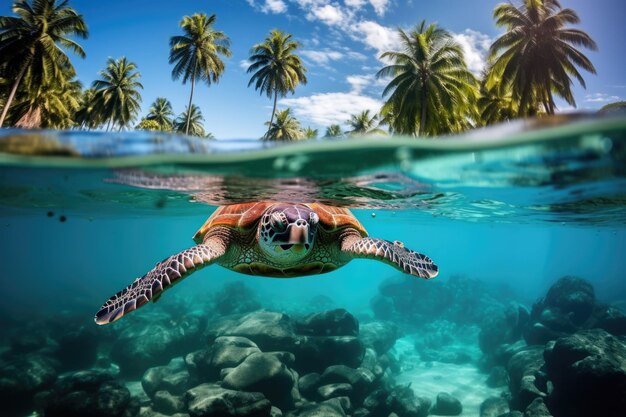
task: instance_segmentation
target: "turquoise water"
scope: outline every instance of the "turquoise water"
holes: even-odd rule
[[[58,399],[79,391],[91,415],[214,415],[268,415],[267,400],[285,415],[305,415],[412,416],[441,413],[436,396],[447,391],[462,403],[462,416],[495,415],[545,406],[554,416],[577,416],[564,400],[573,390],[559,378],[567,370],[539,359],[519,365],[520,358],[552,348],[553,341],[592,332],[595,341],[613,338],[626,359],[624,310],[626,306],[626,118],[582,119],[513,124],[437,140],[395,139],[352,139],[277,145],[248,140],[212,141],[144,133],[36,132],[5,130],[0,133],[0,246],[2,273],[0,395],[9,415],[87,415]],[[214,265],[199,271],[152,303],[106,327],[93,324],[93,315],[104,301],[165,258],[193,245],[191,237],[218,205],[261,200],[323,203],[348,207],[373,237],[397,241],[432,258],[441,269],[438,278],[428,281],[406,276],[387,265],[371,260],[355,260],[335,272],[295,279],[274,279],[241,275]],[[283,366],[299,375],[282,378],[251,368],[261,382],[250,385],[215,371],[196,372],[188,357],[186,366],[175,360],[195,351],[215,352],[217,336],[245,336],[263,352],[281,350],[293,353],[296,361],[283,360]],[[333,393],[308,392],[304,376],[338,364],[368,370],[368,387]],[[196,403],[217,393],[193,387],[218,383],[237,392],[263,392],[257,411],[216,411]],[[173,360],[168,372],[186,375],[185,381],[159,386],[170,403],[150,390],[155,368]],[[619,392],[602,403],[589,392],[587,402],[608,415],[624,402]],[[331,353],[315,355],[301,349],[317,337],[330,337]],[[324,315],[324,336],[315,335],[306,316],[335,309],[348,310]],[[331,345],[351,336],[359,347],[349,357],[338,355],[344,345]],[[360,331],[337,330],[331,317],[359,322]],[[296,344],[270,336],[286,322]],[[106,406],[92,402],[103,396],[103,383],[115,394]],[[520,367],[537,391],[531,395],[521,387]],[[501,413],[487,414],[490,396],[500,398]],[[503,368],[505,383],[486,383],[487,377]],[[76,371],[85,369],[90,388],[81,388]],[[241,330],[247,319],[260,332]],[[264,322],[258,308],[275,314]],[[559,281],[564,276],[576,276],[583,280]],[[322,381],[343,382],[342,377],[328,377]],[[371,341],[388,341],[388,350]],[[349,397],[350,408],[339,399]]]

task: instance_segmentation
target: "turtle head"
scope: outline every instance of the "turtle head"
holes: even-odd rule
[[[258,237],[261,250],[271,259],[279,263],[287,263],[299,261],[309,253],[313,245],[320,217],[306,205],[296,204],[275,204],[266,210],[260,221]]]

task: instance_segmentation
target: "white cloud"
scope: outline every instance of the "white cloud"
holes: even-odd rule
[[[340,59],[344,56],[341,52],[329,50],[304,50],[300,52],[302,55],[310,60],[315,64],[320,65],[326,65],[331,61],[335,61]]]
[[[381,79],[377,79],[373,74],[368,74],[366,75],[350,75],[346,77],[346,81],[350,84],[351,88],[351,92],[359,94],[366,88],[368,88],[369,92],[376,95],[380,95],[382,87],[386,85],[389,80]]]
[[[332,124],[337,124],[344,125],[351,115],[356,114],[364,110],[369,110],[377,114],[383,104],[379,100],[353,92],[342,92],[322,93],[304,97],[283,99],[279,100],[279,104],[284,107],[288,107],[292,109],[297,117],[321,126],[328,126]]]
[[[346,6],[351,7],[355,9],[359,9],[365,5],[367,1],[368,0],[345,0],[345,2]]]
[[[240,68],[241,68],[247,71],[247,70],[251,64],[251,62],[247,60],[243,59],[245,60],[241,60],[239,63]]]
[[[397,31],[391,28],[383,26],[376,22],[367,20],[365,21],[361,21],[352,26],[351,31],[354,38],[364,43],[377,51],[377,57],[383,52],[391,50],[397,50],[400,45],[400,40],[398,36]]]
[[[330,26],[339,24],[345,21],[347,17],[338,5],[327,4],[322,6],[313,6],[309,13],[307,15],[307,20],[315,20],[317,19]]]
[[[262,12],[267,13],[279,14],[287,11],[287,6],[284,0],[265,0],[261,1],[253,0],[247,0],[248,3],[253,7],[260,9]],[[263,4],[257,4],[261,2]]]
[[[613,96],[603,93],[595,93],[593,94],[587,94],[584,101],[587,102],[596,103],[600,103],[611,102],[620,100],[619,96]]]
[[[480,32],[470,29],[466,29],[463,33],[453,34],[454,40],[460,44],[464,53],[466,62],[470,71],[477,75],[479,75],[486,65],[486,58],[490,47],[493,41],[489,36]]]
[[[389,0],[369,0],[376,13],[380,16],[384,15],[389,4]]]

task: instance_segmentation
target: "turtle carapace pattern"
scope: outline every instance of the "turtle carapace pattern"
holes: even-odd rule
[[[107,300],[96,314],[95,319],[96,324],[106,324],[117,320],[151,300],[156,301],[164,291],[199,269],[214,263],[240,273],[260,276],[286,278],[326,273],[341,267],[356,258],[366,258],[384,262],[407,274],[426,279],[434,278],[438,273],[438,268],[429,257],[406,248],[401,242],[368,237],[366,230],[347,208],[335,207],[317,203],[254,202],[219,207],[209,218],[194,236],[195,245],[158,263],[153,269]]]

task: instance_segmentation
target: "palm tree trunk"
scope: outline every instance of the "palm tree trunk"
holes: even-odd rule
[[[277,100],[277,95],[278,91],[276,90],[275,90],[273,106],[273,108],[270,121],[266,135],[266,137],[268,137],[273,121],[275,115]]]
[[[191,82],[191,92],[189,101],[187,109],[187,116],[185,134],[186,135],[188,134],[190,121],[192,100],[194,92],[195,80],[196,75],[197,63],[195,67],[194,65],[194,69]]]
[[[0,116],[0,128],[2,127],[10,106],[15,96],[18,87],[26,70],[27,65],[23,65],[18,75],[12,88],[1,115]]]

